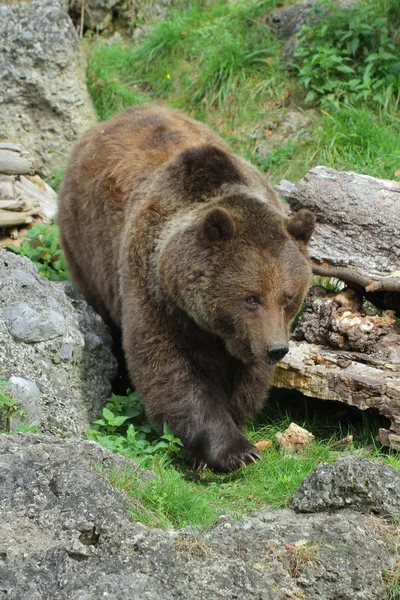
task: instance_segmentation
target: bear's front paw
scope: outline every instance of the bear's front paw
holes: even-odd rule
[[[259,460],[263,460],[263,459],[256,447],[252,445],[246,440],[247,444],[243,447],[239,448],[232,445],[228,448],[221,450],[215,455],[210,457],[208,463],[208,467],[217,472],[230,472],[246,466],[251,463],[255,463]]]

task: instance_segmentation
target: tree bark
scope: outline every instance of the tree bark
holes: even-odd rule
[[[306,207],[317,216],[317,225],[309,247],[314,273],[324,277],[334,277],[347,283],[351,287],[338,295],[323,289],[322,296],[317,288],[311,288],[307,301],[307,307],[300,319],[290,347],[290,352],[278,365],[275,385],[279,387],[295,389],[306,395],[322,399],[339,401],[363,409],[374,408],[391,421],[390,429],[380,429],[379,436],[380,442],[400,450],[400,331],[396,324],[393,310],[400,314],[400,183],[347,172],[339,172],[323,166],[312,168],[296,185],[286,181],[280,182],[276,189],[295,211]],[[379,307],[393,309],[380,315],[368,316],[362,313],[362,297]]]
[[[33,175],[33,163],[28,154],[22,150],[19,145],[10,143],[1,143],[0,148],[0,227],[6,234],[6,244],[9,240],[9,229],[17,226],[28,225],[35,220],[48,221],[53,220],[57,212],[57,194],[38,175]]]
[[[314,272],[320,275],[339,278],[348,283],[357,285],[367,292],[383,291],[400,292],[400,183],[375,178],[350,172],[339,172],[323,166],[312,168],[296,185],[283,180],[276,188],[294,212],[304,207],[310,209],[317,216],[317,226],[310,244],[310,255],[314,265]]]
[[[390,429],[380,429],[379,438],[382,444],[391,446],[400,451],[400,374],[397,366],[390,363],[380,362],[376,357],[363,355],[350,351],[342,351],[303,342],[297,342],[290,341],[290,353],[278,364],[276,373],[275,386],[288,389],[295,389],[308,396],[325,400],[339,401],[363,410],[370,408],[376,409],[391,421]]]

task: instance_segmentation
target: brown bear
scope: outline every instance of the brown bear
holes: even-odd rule
[[[307,244],[313,232],[315,221],[313,214],[305,209],[288,218],[263,175],[247,161],[235,155],[227,144],[209,128],[176,110],[160,107],[134,107],[93,128],[83,136],[74,148],[60,195],[59,221],[63,245],[73,280],[97,311],[110,323],[122,330],[123,347],[129,374],[150,418],[159,429],[165,422],[182,441],[187,452],[197,465],[206,465],[216,471],[230,471],[262,457],[241,432],[243,425],[261,409],[274,375],[274,364],[288,352],[288,326],[299,309],[308,286],[311,272],[307,254]]]

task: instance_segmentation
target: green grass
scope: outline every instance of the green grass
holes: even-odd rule
[[[104,120],[116,113],[130,106],[143,103],[150,100],[147,96],[137,91],[129,82],[132,76],[133,69],[132,58],[132,47],[120,43],[109,46],[102,44],[98,46],[94,45],[91,53],[87,75],[88,85],[99,120]]]
[[[277,145],[266,159],[260,159],[255,152],[247,149],[248,158],[270,177],[275,182],[285,178],[295,182],[304,176],[308,170],[317,165],[323,165],[340,170],[352,171],[380,178],[399,180],[400,150],[400,115],[397,105],[392,105],[386,109],[371,110],[366,106],[357,107],[340,105],[328,111],[324,110],[312,114],[310,128],[305,139],[299,141],[293,140]]]
[[[245,88],[254,98],[262,95],[279,93],[272,84],[279,87],[284,76],[279,66],[278,52],[281,45],[264,24],[262,16],[276,4],[272,0],[263,2],[248,2],[240,1],[235,3],[215,2],[206,7],[200,2],[193,2],[183,11],[179,9],[171,14],[170,18],[158,26],[153,31],[133,53],[133,63],[135,67],[135,78],[138,83],[146,83],[157,97],[175,96],[181,107],[203,113],[205,109],[224,106]]]
[[[324,111],[317,130],[317,137],[315,141],[315,148],[310,147],[307,163],[312,164],[322,164],[341,170],[351,170],[376,177],[393,179],[400,164],[400,116],[396,106],[388,110],[379,110],[374,113],[366,107],[342,107],[329,113]]]
[[[400,471],[400,455],[378,446],[375,441],[378,427],[386,425],[386,420],[375,413],[368,414],[338,403],[317,401],[305,398],[298,394],[275,390],[263,414],[248,428],[247,436],[254,442],[264,439],[274,440],[273,446],[263,453],[263,461],[230,474],[216,474],[206,470],[199,473],[190,469],[183,461],[172,461],[166,453],[132,456],[143,468],[152,469],[156,475],[155,479],[147,480],[140,473],[134,474],[128,470],[111,473],[110,480],[112,484],[127,491],[133,501],[130,508],[132,519],[153,527],[181,527],[189,525],[210,526],[221,514],[229,514],[234,518],[240,518],[243,514],[255,511],[263,506],[280,507],[285,506],[306,475],[310,474],[322,462],[332,463],[347,452],[382,461]],[[316,439],[302,454],[281,454],[275,441],[275,434],[286,429],[292,420],[305,427],[315,435]],[[345,451],[332,449],[332,443],[350,433],[354,434],[354,444]]]
[[[257,122],[269,107],[286,95],[290,80],[280,62],[279,53],[283,43],[274,36],[264,22],[265,14],[275,6],[274,0],[227,3],[221,0],[212,2],[187,2],[171,11],[169,18],[156,25],[153,30],[138,43],[121,43],[110,46],[94,44],[89,63],[88,75],[90,91],[100,119],[108,118],[112,114],[131,105],[151,100],[183,109],[194,117],[205,119],[212,125],[219,123],[220,132],[228,138],[237,130],[250,121]]]

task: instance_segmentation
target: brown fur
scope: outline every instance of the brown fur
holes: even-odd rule
[[[244,423],[261,409],[267,391],[273,382],[274,362],[287,351],[288,326],[301,304],[311,275],[305,248],[314,228],[314,216],[304,209],[289,219],[285,217],[273,192],[262,175],[249,163],[233,154],[228,145],[205,125],[167,108],[140,107],[130,109],[95,127],[82,137],[74,149],[61,192],[59,220],[63,244],[73,280],[100,314],[109,322],[122,330],[124,351],[130,376],[153,422],[160,428],[164,422],[181,438],[190,456],[216,470],[225,471],[237,468],[259,457],[257,451],[239,431]]]

